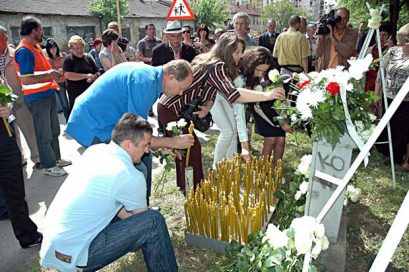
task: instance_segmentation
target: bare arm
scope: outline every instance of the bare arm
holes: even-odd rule
[[[186,134],[187,135],[183,135],[172,137],[152,137],[151,143],[151,147],[152,149],[165,148],[174,149],[172,148],[181,149],[185,149],[193,145],[194,143],[194,138],[192,135]]]
[[[309,57],[303,59],[303,68],[305,73],[308,73],[308,58]]]
[[[321,57],[324,53],[324,41],[325,37],[322,35],[317,35],[317,39],[316,42],[317,46],[316,51],[316,55],[317,57]]]
[[[45,72],[36,74],[32,74],[20,75],[20,79],[22,83],[22,84],[27,85],[33,84],[40,83],[48,82],[52,80],[57,80],[57,81],[61,78],[61,74],[56,70],[50,70]]]
[[[279,99],[283,97],[284,97],[284,92],[282,88],[276,88],[269,92],[260,92],[242,88],[238,88],[240,95],[236,102],[243,103],[260,102],[273,100],[274,99]]]
[[[153,58],[144,57],[144,55],[140,52],[138,51],[136,54],[138,60],[142,61],[146,63],[151,63],[152,59]]]
[[[69,80],[74,81],[78,81],[86,79],[93,79],[94,75],[90,73],[88,74],[82,73],[68,72],[64,72],[64,77]]]

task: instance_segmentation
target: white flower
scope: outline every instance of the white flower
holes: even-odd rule
[[[325,236],[323,236],[320,241],[321,242],[321,246],[322,250],[327,250],[329,246],[329,241],[327,237]]]
[[[174,127],[177,127],[177,122],[175,121],[171,121],[173,122],[169,122],[166,127],[166,130],[171,131],[172,131]]]
[[[314,71],[309,73],[308,72],[308,77],[312,79],[313,80],[317,78],[318,78],[319,74],[319,73]]]
[[[263,92],[261,91],[263,91],[263,87],[260,85],[256,85],[258,86],[255,86],[254,90],[257,91]]]
[[[177,126],[180,128],[184,128],[187,124],[187,123],[184,118],[182,118],[178,121],[177,122]]]
[[[263,241],[267,240],[271,246],[275,249],[288,246],[287,245],[289,240],[286,234],[278,229],[275,225],[271,224],[269,224],[266,231],[265,236],[263,239]]]
[[[291,122],[293,122],[293,123],[297,121],[298,119],[296,114],[292,114],[290,117]]]
[[[347,191],[346,193],[348,198],[354,203],[358,202],[359,198],[360,200],[361,193],[361,189],[357,188],[356,188],[352,185],[348,185],[347,187]]]
[[[322,224],[317,224],[317,225],[314,231],[314,234],[316,238],[321,239],[324,237],[325,237],[325,226]]]
[[[365,58],[361,59],[351,59],[347,61],[350,65],[348,71],[351,77],[355,79],[355,80],[359,80],[363,77],[364,73],[368,71],[370,65],[371,65],[373,58],[371,54],[368,54]]]
[[[318,257],[321,252],[322,249],[320,244],[318,242],[313,248],[311,254],[311,255],[315,260]]]
[[[245,81],[243,77],[242,76],[238,76],[234,79],[233,83],[236,88],[241,88],[245,87]]]
[[[309,184],[309,182],[305,181],[304,181],[300,184],[299,189],[299,190],[303,195],[307,193]]]
[[[273,69],[268,72],[268,78],[274,83],[275,83],[279,82],[281,78],[280,75],[279,71],[277,69]]]
[[[294,197],[296,201],[297,199],[297,201],[301,198],[302,194],[301,191],[298,190],[295,195]]]
[[[313,117],[312,112],[312,111],[309,106],[305,104],[301,104],[297,103],[296,106],[296,107],[298,111],[301,115],[301,119],[304,121],[311,119]]]
[[[369,113],[369,117],[372,122],[377,120],[377,117],[373,114]]]
[[[313,233],[315,228],[316,222],[315,218],[309,216],[305,216],[300,218],[295,218],[292,222],[290,227],[294,229],[295,235],[295,246],[297,251],[297,255],[304,254],[311,251],[312,245],[314,238],[314,237]]]
[[[357,188],[350,194],[350,197],[351,201],[355,203],[358,202],[359,198],[360,200],[361,193],[361,189]]]
[[[304,155],[301,159],[300,163],[297,168],[296,172],[303,175],[307,177],[309,177],[309,172],[312,159],[312,155]]]

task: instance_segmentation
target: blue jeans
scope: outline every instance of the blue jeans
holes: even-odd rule
[[[60,83],[59,86],[60,86],[60,90],[55,92],[56,101],[57,111],[58,113],[62,111],[67,122],[68,121],[69,113],[69,111],[68,100],[64,83]]]
[[[97,235],[90,245],[88,253],[88,262],[86,268],[82,268],[84,272],[93,271],[100,269],[128,253],[140,249],[142,250],[144,258],[148,271],[157,272],[172,272],[178,270],[175,256],[165,221],[163,217],[158,211],[148,210],[139,214],[130,217],[124,220],[116,220],[112,222],[101,232]]]
[[[60,133],[60,130],[57,112],[56,109],[56,103],[54,94],[36,101],[27,103],[28,108],[32,115],[35,132],[36,134],[40,160],[41,166],[44,168],[48,168],[56,166],[56,161],[61,158],[58,137]]]

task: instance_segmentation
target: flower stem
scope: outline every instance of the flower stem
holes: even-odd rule
[[[12,134],[10,126],[6,118],[4,116],[2,119],[6,129],[9,137],[12,137],[13,134]]]

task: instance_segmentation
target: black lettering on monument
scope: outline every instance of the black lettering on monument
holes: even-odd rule
[[[344,161],[341,157],[337,156],[333,156],[331,159],[331,165],[334,169],[338,171],[342,171],[343,170],[345,166],[345,162]]]
[[[318,154],[319,161],[323,170],[325,170],[326,166],[330,167],[337,171],[341,171],[343,170],[345,166],[345,162],[342,157],[337,156],[335,155],[330,158],[330,155],[328,154],[327,153],[324,157],[319,151]]]

